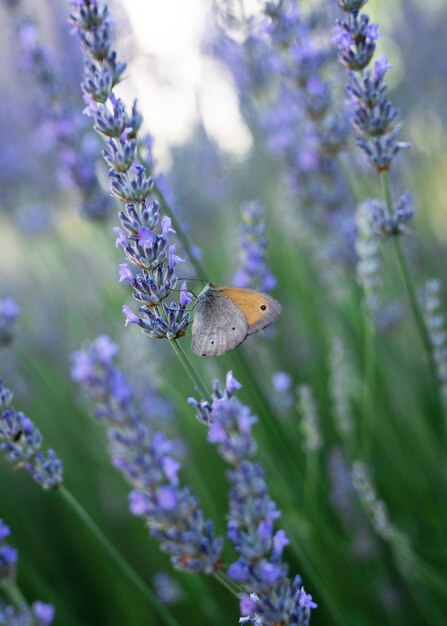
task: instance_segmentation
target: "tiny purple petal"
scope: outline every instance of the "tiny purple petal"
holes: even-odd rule
[[[127,241],[124,233],[120,227],[116,227],[113,229],[117,237],[115,243],[115,247],[121,246],[125,249],[127,245]]]
[[[119,265],[119,282],[127,281],[131,284],[132,284],[134,280],[134,276],[127,263],[123,263]]]
[[[318,605],[313,601],[312,596],[312,595],[306,593],[304,589],[304,587],[302,587],[300,591],[299,602],[298,602],[300,607],[305,608],[314,609],[318,607]]]
[[[277,371],[272,377],[272,382],[274,390],[278,393],[283,393],[288,392],[291,388],[292,383],[292,379],[290,375],[281,371]]]
[[[169,249],[169,269],[174,269],[177,264],[181,262],[184,262],[185,260],[175,254],[176,250],[176,248],[175,244],[172,244]]]
[[[32,609],[34,615],[39,622],[39,626],[50,626],[54,620],[55,614],[55,610],[53,606],[40,601],[33,602]]]
[[[136,315],[133,312],[127,305],[124,305],[122,311],[123,309],[123,312],[126,316],[125,326],[126,326],[130,323],[137,324],[135,325],[140,325],[140,318]]]
[[[94,368],[94,366],[91,359],[87,353],[83,351],[75,351],[72,356],[72,362],[71,375],[72,379],[76,382],[81,382],[86,380],[92,376]]]
[[[208,441],[211,443],[225,443],[227,439],[227,435],[224,426],[218,421],[214,421],[210,426],[208,432]]]
[[[172,511],[177,507],[178,501],[176,489],[170,486],[159,487],[157,494],[157,501],[159,506],[163,509],[168,511]]]
[[[170,218],[168,216],[164,216],[161,221],[162,233],[165,238],[167,237],[168,233],[171,233],[169,232],[175,233],[175,231],[171,226],[172,223]]]
[[[182,465],[176,460],[170,457],[165,457],[162,461],[163,470],[168,480],[172,481],[176,478],[179,471]]]
[[[257,530],[257,534],[261,540],[265,541],[270,539],[269,538],[271,537],[273,530],[273,520],[267,519],[259,523]]]
[[[226,376],[226,388],[227,394],[231,396],[236,391],[242,387],[242,386],[233,375],[233,371],[229,371]]]
[[[0,542],[4,540],[6,537],[10,536],[11,532],[9,527],[5,524],[4,524],[2,520],[0,520]]]
[[[132,491],[129,495],[129,509],[132,514],[136,516],[140,516],[144,515],[148,513],[148,499],[147,495],[142,492],[138,491]]]
[[[247,582],[247,568],[242,564],[238,560],[230,565],[227,571],[228,576],[234,580],[240,582]]]
[[[273,548],[276,555],[281,556],[284,549],[290,542],[284,530],[280,530],[275,533],[273,540]]]
[[[138,231],[139,243],[141,245],[146,248],[148,248],[153,244],[154,238],[153,233],[149,228],[145,227],[143,227]]]
[[[379,30],[379,25],[374,23],[369,25],[368,26],[366,30],[366,35],[371,41],[375,42],[380,37]]]
[[[18,556],[18,551],[14,548],[8,545],[6,545],[0,548],[0,562],[7,563],[5,564],[11,565],[17,562]]]
[[[280,580],[283,575],[283,571],[281,567],[272,563],[268,562],[264,562],[261,567],[261,576],[262,580],[268,584],[274,584]]]
[[[387,72],[392,66],[389,64],[388,59],[385,55],[383,55],[377,59],[374,65],[374,79],[378,82],[382,80]]]
[[[181,287],[180,300],[180,305],[181,307],[185,307],[192,302],[192,293],[187,290],[187,285],[184,281]]]
[[[240,611],[242,616],[247,616],[252,614],[256,612],[257,606],[256,602],[249,596],[244,594],[240,599]]]
[[[0,314],[5,316],[5,317],[14,320],[20,313],[20,308],[13,298],[8,297],[0,301]]]
[[[100,360],[105,364],[111,364],[113,357],[118,353],[118,347],[109,337],[105,335],[101,335],[94,341],[93,345],[95,349],[97,355]]]

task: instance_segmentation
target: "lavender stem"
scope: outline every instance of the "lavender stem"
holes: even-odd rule
[[[70,507],[95,536],[112,559],[129,580],[136,586],[149,602],[153,609],[157,611],[160,617],[170,626],[180,626],[180,624],[164,605],[159,601],[154,592],[150,589],[139,575],[129,564],[120,552],[97,525],[80,503],[63,485],[57,490]]]

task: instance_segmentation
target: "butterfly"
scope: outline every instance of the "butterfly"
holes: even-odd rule
[[[212,283],[207,283],[197,299],[192,327],[192,351],[200,356],[219,356],[237,347],[250,335],[265,328],[274,322],[282,312],[282,308],[279,302],[270,296],[250,289],[228,286],[217,286]]]

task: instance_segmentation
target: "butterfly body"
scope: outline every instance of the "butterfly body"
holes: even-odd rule
[[[269,295],[250,290],[236,287],[224,286],[217,287],[212,283],[208,283],[198,297],[192,328],[192,351],[201,356],[218,356],[235,348],[245,340],[247,336],[265,328],[275,321],[282,311],[281,304]]]

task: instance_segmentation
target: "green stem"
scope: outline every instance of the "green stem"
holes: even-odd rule
[[[410,271],[398,237],[393,238],[394,248],[397,260],[401,273],[403,282],[406,289],[415,322],[427,354],[432,371],[437,379],[432,360],[432,353],[431,346],[427,330],[418,302]],[[382,188],[388,214],[391,217],[393,209],[391,190],[388,172],[382,172],[381,177]]]
[[[169,626],[180,626],[180,624],[176,619],[158,599],[154,593],[126,560],[120,552],[97,525],[87,512],[74,496],[62,485],[58,491],[65,501],[76,514],[81,521],[87,526],[109,555],[118,567],[125,575],[139,590],[146,598],[151,606]]]
[[[317,486],[318,484],[318,450],[308,450],[306,453],[306,465],[305,494],[305,509],[308,515],[308,519],[317,518],[318,514]]]
[[[365,461],[366,460],[373,441],[375,418],[375,409],[374,405],[375,393],[375,334],[374,323],[365,306],[364,311],[364,369],[363,374],[364,378],[363,391],[363,426],[362,441]]]
[[[172,224],[177,236],[187,255],[191,264],[196,272],[198,278],[205,279],[205,270],[200,261],[195,256],[190,242],[187,235],[185,233],[180,222],[176,217],[172,209],[166,200],[161,190],[156,185],[154,189],[160,204],[162,211],[168,215],[172,222]]]
[[[178,341],[175,339],[169,342],[175,352],[180,360],[188,375],[192,381],[194,385],[198,390],[204,399],[211,401],[212,399],[211,395],[206,385]]]
[[[0,587],[3,591],[8,600],[12,604],[17,608],[21,607],[22,605],[26,604],[26,600],[23,594],[15,581],[6,581],[1,583],[0,582]]]
[[[238,598],[240,594],[239,590],[236,584],[230,579],[228,575],[221,571],[213,572],[213,577],[217,580],[231,593]]]

